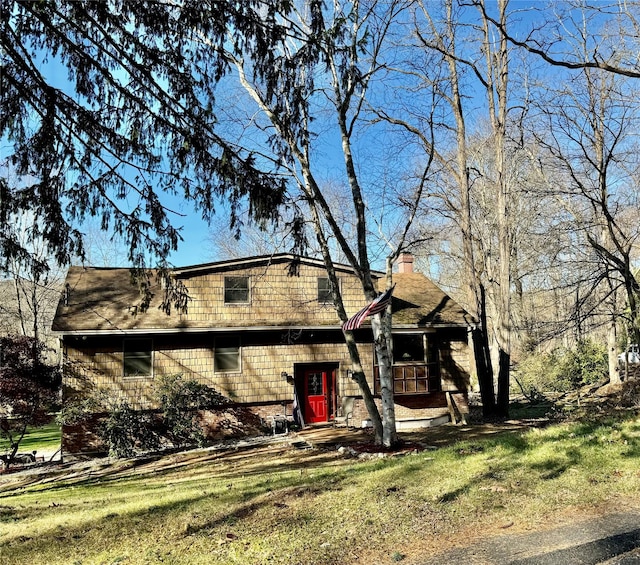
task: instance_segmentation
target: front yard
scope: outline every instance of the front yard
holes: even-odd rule
[[[206,450],[121,461],[97,460],[79,465],[54,466],[47,473],[25,472],[0,478],[0,562],[5,563],[293,563],[324,564],[409,562],[493,532],[518,531],[575,519],[580,514],[613,507],[640,507],[640,418],[634,409],[599,417],[529,429],[495,426],[486,434],[481,427],[429,430],[410,438],[435,447],[399,456],[355,458],[334,448],[299,449],[290,441],[230,451]]]

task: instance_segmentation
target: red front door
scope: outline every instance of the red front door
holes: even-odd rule
[[[327,371],[319,369],[304,369],[303,374],[304,398],[304,416],[305,422],[309,423],[328,422],[328,392]]]

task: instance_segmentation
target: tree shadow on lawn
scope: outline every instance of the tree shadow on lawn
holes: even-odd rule
[[[464,441],[470,442],[497,438],[507,435],[517,435],[530,429],[543,427],[549,423],[548,421],[530,421],[526,422],[510,420],[511,421],[468,425],[445,425],[432,428],[422,431],[405,432],[401,434],[402,439],[418,442],[435,447],[446,447]]]
[[[171,474],[193,474],[198,477],[204,470],[212,477],[228,480],[238,477],[266,475],[288,471],[307,472],[312,469],[329,467],[336,468],[354,463],[354,459],[346,459],[335,450],[311,449],[302,451],[285,444],[256,447],[244,447],[231,450],[196,450],[170,454],[160,454],[120,460],[95,460],[87,462],[61,465],[56,469],[18,473],[11,476],[12,481],[0,486],[0,500],[19,490],[31,487],[38,487],[39,492],[50,492],[71,487],[105,485],[125,481],[144,481],[151,478],[155,481]]]
[[[629,414],[618,414],[613,416],[595,417],[565,426],[558,426],[543,436],[525,433],[529,427],[518,429],[506,429],[499,425],[488,429],[484,425],[474,430],[460,445],[457,453],[462,459],[483,451],[491,446],[499,446],[504,452],[499,461],[500,473],[487,472],[471,477],[467,483],[441,495],[439,501],[445,503],[455,502],[460,496],[470,493],[473,487],[494,492],[509,491],[519,487],[503,483],[502,476],[525,469],[527,478],[534,480],[550,481],[559,478],[569,470],[585,463],[592,450],[600,445],[599,435],[603,432],[607,438],[611,433],[620,432],[623,424],[629,418]],[[621,457],[633,457],[640,453],[640,433],[632,432],[632,437],[627,433],[620,433],[620,437],[616,441],[621,444]],[[539,460],[526,460],[526,454],[540,448]],[[545,450],[545,445],[551,445],[552,449]],[[481,443],[480,439],[490,439]]]
[[[265,445],[250,445],[225,449],[210,448],[170,453],[160,453],[128,459],[114,460],[105,458],[73,463],[65,463],[14,473],[0,483],[0,499],[15,490],[39,485],[49,490],[63,489],[72,486],[103,484],[128,478],[142,479],[146,476],[158,477],[181,470],[187,472],[202,466],[216,465],[216,474],[230,478],[235,476],[260,475],[266,473],[279,472],[286,468],[293,470],[307,470],[330,465],[340,466],[354,461],[336,453],[339,446],[368,447],[372,446],[372,435],[368,432],[356,429],[310,428],[292,436],[287,442]],[[398,435],[405,445],[418,445],[438,448],[462,441],[482,440],[529,429],[531,425],[514,422],[465,426],[442,426],[414,432],[402,432]],[[315,449],[297,450],[293,445],[299,442],[312,444]]]
[[[185,493],[185,498],[154,503],[151,489],[148,506],[141,509],[95,518],[78,525],[41,531],[32,540],[28,530],[3,542],[0,551],[7,550],[17,559],[37,555],[38,548],[68,556],[75,545],[82,551],[83,539],[92,536],[99,538],[103,530],[121,529],[123,534],[162,531],[162,524],[168,521],[183,520],[181,527],[165,534],[175,539],[204,534],[224,536],[223,530],[265,508],[282,515],[279,522],[295,519],[296,511],[289,501],[317,496],[324,492],[343,489],[359,477],[381,468],[388,470],[398,465],[398,472],[408,475],[422,471],[425,461],[421,456],[411,460],[390,458],[361,464],[356,460],[339,456],[334,444],[322,444],[320,449],[299,451],[286,443],[227,451],[196,451],[122,461],[115,464],[70,468],[53,478],[38,477],[10,486],[0,497],[10,501],[11,492],[33,486],[41,493],[60,491],[72,487],[84,486],[88,488],[110,486],[125,497],[127,489],[144,494],[144,482],[152,479],[156,485],[166,478],[168,485],[174,482],[188,485],[190,489],[206,474],[215,481],[229,481],[229,492],[206,493],[211,487],[204,482],[198,492]],[[461,443],[455,453],[462,466],[465,458],[482,452],[485,444],[481,440],[491,438],[491,443],[499,441],[506,454],[500,468],[504,474],[519,465],[518,456],[533,448],[541,440],[523,435],[528,426],[491,424],[483,426],[454,427],[400,435],[406,441],[420,441],[440,447]],[[475,476],[451,492],[442,494],[439,503],[452,503],[475,487],[489,490],[500,483],[502,476],[486,472]],[[537,474],[543,478],[556,478],[579,460],[580,452],[575,450],[568,461],[551,459],[538,463]],[[34,505],[22,508],[18,519],[26,520],[37,513],[57,510],[40,508]],[[554,439],[570,439],[572,431],[561,431]],[[264,475],[264,480],[252,483],[244,479]],[[307,474],[321,468],[327,469],[326,474]],[[583,427],[579,431],[587,435],[595,427]],[[232,481],[242,479],[239,493]],[[16,518],[7,504],[7,517]],[[361,434],[353,437],[362,442]]]
[[[96,554],[105,551],[104,543],[100,543],[106,532],[117,532],[120,539],[132,535],[131,549],[145,534],[153,538],[156,532],[162,532],[163,543],[180,540],[192,535],[208,535],[226,542],[224,535],[238,522],[249,517],[264,508],[279,515],[277,522],[278,527],[288,521],[295,522],[301,508],[309,508],[305,501],[327,492],[341,490],[354,481],[358,475],[369,473],[379,462],[353,466],[353,460],[344,460],[349,466],[334,466],[331,471],[319,476],[304,472],[326,464],[327,458],[319,456],[310,467],[308,459],[286,467],[276,461],[254,466],[256,470],[248,474],[237,469],[226,469],[214,479],[218,492],[206,492],[212,486],[205,483],[194,493],[194,485],[188,485],[189,490],[183,498],[163,501],[150,495],[148,505],[143,508],[117,513],[105,509],[107,514],[98,518],[92,518],[74,526],[40,526],[37,535],[31,535],[27,526],[10,538],[5,536],[0,546],[0,554],[5,551],[17,561],[33,559],[39,554],[70,556],[76,547],[79,554],[91,559],[91,553]],[[46,513],[70,512],[70,521],[75,508],[67,507],[61,497],[61,504],[39,508],[36,502],[29,507],[21,503],[20,517],[9,512],[6,516],[26,521],[40,514],[40,522],[47,524]],[[137,493],[131,485],[124,485],[117,491],[120,499],[108,501],[116,507],[128,496],[144,496],[144,477],[155,472],[149,468],[138,480],[141,484]],[[91,504],[91,488],[111,483],[114,490],[118,485],[117,477],[109,475],[100,480],[92,479],[85,484],[88,490],[79,506]],[[264,473],[275,473],[266,480],[253,483],[246,477]],[[230,483],[225,490],[219,491],[220,481],[243,478],[241,485]],[[198,466],[211,462],[206,457],[200,456]],[[397,460],[388,460],[381,463],[390,466],[401,463]],[[177,488],[184,484],[183,477],[178,477]],[[256,458],[255,453],[245,453],[245,458]],[[134,478],[129,476],[119,480],[129,481]],[[331,456],[327,461],[334,462],[336,456]],[[240,464],[244,458],[238,458],[234,461]],[[290,501],[303,501],[301,506]]]

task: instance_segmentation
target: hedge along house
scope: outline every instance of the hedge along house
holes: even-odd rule
[[[359,426],[368,418],[357,384],[350,379],[350,361],[340,323],[332,302],[328,277],[321,261],[281,254],[211,263],[175,269],[171,275],[184,284],[189,294],[188,311],[165,314],[159,307],[163,289],[156,288],[149,310],[137,312],[140,295],[131,282],[129,269],[71,267],[68,273],[65,293],[58,306],[52,328],[61,338],[65,368],[65,396],[82,395],[96,389],[105,389],[112,398],[124,398],[136,409],[154,408],[153,383],[160,374],[181,374],[213,387],[237,405],[249,408],[268,422],[276,415],[291,415],[296,392],[305,425],[333,421],[346,398],[353,400],[351,424]],[[449,415],[451,400],[465,413],[471,358],[467,340],[469,317],[463,309],[423,275],[412,271],[412,257],[406,253],[400,260],[393,300],[393,376],[398,427],[426,425]],[[349,266],[336,265],[345,308],[351,316],[364,306],[361,284]],[[355,333],[371,389],[379,395],[379,384],[370,326],[367,320]],[[298,261],[298,275],[290,276],[291,262]],[[383,286],[383,273],[374,273]]]

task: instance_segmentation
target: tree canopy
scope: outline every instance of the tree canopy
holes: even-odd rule
[[[288,1],[201,2],[67,2],[39,1],[4,1],[0,9],[0,39],[2,50],[0,133],[4,168],[10,173],[0,178],[0,220],[5,228],[0,235],[0,253],[3,263],[14,258],[26,263],[38,261],[11,228],[14,217],[25,213],[31,218],[30,238],[43,240],[52,256],[62,265],[85,254],[80,224],[88,216],[98,217],[102,228],[124,236],[129,248],[128,260],[134,268],[144,268],[152,257],[162,264],[180,240],[175,214],[166,204],[165,195],[180,195],[207,219],[214,213],[218,195],[231,202],[232,224],[236,205],[243,199],[250,201],[250,214],[254,220],[273,219],[284,196],[285,182],[277,173],[277,164],[260,158],[218,132],[224,128],[215,110],[216,83],[230,69],[221,47],[230,44],[233,51],[250,57],[257,71],[274,65],[274,45],[285,40],[288,30],[275,22],[275,12],[285,13],[292,8]]]
[[[408,241],[418,242],[412,219],[423,221],[422,240],[437,239],[437,245],[422,247],[426,255],[440,253],[438,277],[450,256],[454,283],[477,328],[476,368],[493,395],[489,345],[500,350],[500,382],[508,384],[512,333],[530,331],[522,321],[538,308],[524,300],[524,294],[553,297],[556,318],[580,328],[587,300],[597,309],[611,301],[609,319],[620,315],[616,291],[626,286],[627,324],[639,336],[637,260],[637,131],[636,92],[638,3],[563,2],[520,9],[516,2],[474,0],[347,2],[242,0],[238,2],[160,1],[63,2],[44,0],[4,2],[0,9],[1,75],[0,141],[7,174],[0,182],[1,260],[43,265],[16,231],[14,217],[27,216],[31,239],[41,239],[58,263],[85,256],[81,223],[90,217],[128,242],[128,262],[142,273],[152,257],[163,267],[181,239],[170,197],[190,204],[208,221],[222,200],[230,204],[232,229],[238,229],[243,213],[262,226],[269,220],[285,223],[295,251],[301,252],[312,238],[330,273],[337,257],[353,266],[368,301],[376,295],[370,271],[371,257],[382,248],[389,263]],[[569,279],[559,267],[582,261]],[[333,296],[340,318],[347,318],[337,291]],[[612,82],[589,97],[585,87]],[[508,402],[508,386],[499,395]]]

